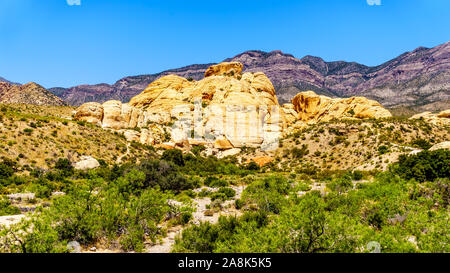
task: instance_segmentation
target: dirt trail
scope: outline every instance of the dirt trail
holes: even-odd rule
[[[218,212],[214,212],[213,216],[205,216],[205,211],[209,210],[206,207],[211,204],[211,200],[209,197],[201,198],[194,199],[194,205],[196,210],[193,213],[192,224],[198,224],[201,222],[209,222],[213,224],[217,222],[220,215],[228,216],[229,215],[234,215],[238,216],[241,215],[241,212],[235,209],[233,205],[234,201],[240,198],[245,186],[231,186],[236,192],[235,197],[231,200],[225,201],[222,205],[223,208]],[[183,227],[178,226],[172,228],[168,230],[167,236],[163,239],[161,244],[152,245],[147,247],[145,252],[150,253],[169,253],[171,250],[175,242],[175,237],[183,232]],[[214,189],[204,187],[199,190],[205,188],[210,190]]]

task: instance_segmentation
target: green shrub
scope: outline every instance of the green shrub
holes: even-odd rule
[[[426,181],[433,181],[438,178],[446,178],[450,177],[450,150],[442,150],[430,151],[424,151],[414,155],[401,155],[397,163],[391,165],[391,171],[406,179],[414,179],[421,182]]]
[[[291,151],[292,157],[296,159],[299,159],[309,154],[308,146],[305,144],[303,144],[301,148],[294,147]]]
[[[20,209],[11,205],[11,203],[9,200],[0,198],[0,216],[9,215],[16,215],[21,213]]]
[[[205,186],[210,187],[216,188],[220,187],[224,187],[228,186],[229,183],[225,180],[220,179],[214,176],[209,176],[205,179],[204,184]]]
[[[424,150],[427,150],[432,147],[432,143],[431,145],[427,140],[423,139],[417,139],[411,142],[412,147],[413,146]]]
[[[161,157],[161,159],[167,161],[172,162],[177,165],[180,166],[184,166],[184,161],[182,152],[178,149],[170,149],[164,151]]]
[[[220,188],[218,192],[221,193],[226,194],[224,195],[228,198],[227,199],[233,198],[236,194],[236,191],[234,189],[230,188],[229,188],[223,187],[225,188]]]
[[[389,148],[387,146],[383,145],[382,145],[378,147],[378,153],[381,155],[386,153],[389,152]]]
[[[246,168],[249,170],[257,171],[261,168],[260,167],[256,162],[252,161],[249,164],[248,163]]]
[[[14,173],[14,169],[10,166],[2,162],[1,164],[0,162],[0,179],[3,179],[11,177]]]
[[[145,161],[140,164],[139,169],[141,171],[145,174],[145,178],[143,182],[142,188],[145,188],[158,186],[161,190],[166,191],[170,190],[176,193],[179,193],[185,190],[192,189],[196,186],[188,180],[181,174],[178,171],[177,167],[171,162],[162,161],[158,160],[148,160],[150,161]]]
[[[64,158],[59,158],[57,162],[55,163],[55,167],[56,169],[64,171],[70,173],[73,171],[73,167],[71,163],[68,159]]]

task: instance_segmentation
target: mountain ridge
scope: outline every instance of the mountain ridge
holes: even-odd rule
[[[427,107],[427,105],[434,105],[438,102],[450,102],[450,41],[432,48],[419,47],[412,51],[406,52],[377,66],[368,66],[354,62],[338,61],[326,62],[322,58],[308,55],[300,59],[278,50],[269,52],[257,50],[246,51],[223,61],[234,62],[240,62],[244,64],[244,72],[264,72],[273,83],[277,92],[277,96],[281,103],[289,102],[299,91],[312,90],[319,94],[335,97],[366,96],[379,101],[386,107]],[[68,88],[50,88],[49,90],[73,105],[77,106],[90,101],[103,102],[112,99],[120,100],[126,102],[146,88],[151,82],[165,75],[174,74],[179,76],[196,80],[201,80],[206,69],[215,63],[195,64],[168,70],[159,73],[125,77],[112,84],[81,85]]]
[[[66,106],[67,103],[43,87],[33,82],[28,83],[23,85],[18,85],[7,82],[0,82],[0,103],[9,104],[31,104],[35,105],[58,106]]]

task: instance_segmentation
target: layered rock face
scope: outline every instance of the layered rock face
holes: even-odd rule
[[[436,125],[441,126],[445,126],[450,125],[450,109],[442,111],[440,113],[436,114],[430,113],[432,112],[424,112],[413,116],[409,119],[422,119],[427,122]]]
[[[318,95],[311,91],[299,93],[291,102],[280,107],[271,81],[261,72],[242,73],[243,64],[228,62],[212,66],[206,70],[204,79],[199,81],[189,80],[176,75],[165,76],[149,84],[145,90],[125,104],[117,100],[108,101],[102,104],[94,103],[87,103],[78,108],[75,119],[101,125],[102,127],[121,131],[129,141],[135,141],[151,145],[158,144],[165,148],[174,148],[175,146],[188,147],[192,145],[206,145],[212,149],[221,150],[221,156],[239,153],[241,147],[257,147],[270,150],[278,147],[278,139],[288,131],[284,130],[293,124],[305,126],[310,123],[346,118],[362,119],[367,118],[382,118],[391,116],[390,112],[385,109],[377,102],[360,97],[336,99]]]
[[[284,108],[293,109],[297,114],[297,119],[301,121],[309,123],[326,122],[334,119],[351,118],[363,119],[368,118],[386,118],[392,116],[390,112],[382,107],[378,102],[362,97],[354,97],[342,99],[334,98],[318,95],[312,91],[308,91],[306,92],[301,92],[294,97],[291,105],[284,106]],[[295,114],[291,110],[290,113]]]
[[[94,103],[85,104],[80,107],[75,115],[76,119],[94,123],[101,121],[102,127],[118,130],[125,130],[125,134],[130,140],[134,140],[149,144],[161,143],[169,141],[180,145],[189,144],[210,144],[219,149],[227,149],[245,146],[261,147],[269,145],[277,139],[285,125],[284,116],[279,107],[274,88],[269,79],[262,73],[242,73],[242,63],[224,63],[213,66],[206,70],[204,79],[200,81],[191,81],[175,75],[168,75],[153,82],[140,94],[131,99],[128,104],[124,104],[119,101],[107,101],[102,105]],[[136,127],[141,128],[140,132],[127,130]]]

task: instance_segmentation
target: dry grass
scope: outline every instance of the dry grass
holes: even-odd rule
[[[419,148],[412,145],[413,140],[422,139],[429,141],[431,145],[449,140],[450,129],[431,125],[419,120],[411,120],[400,118],[392,118],[378,121],[369,120],[365,121],[340,121],[315,124],[286,137],[281,142],[281,147],[271,154],[280,168],[284,170],[293,170],[310,166],[315,166],[323,170],[343,170],[348,169],[371,170],[385,170],[390,163],[395,162],[400,154],[409,153]],[[307,155],[302,155],[301,150],[304,144],[307,151]]]
[[[73,107],[56,107],[24,105],[1,105],[0,106],[0,157],[5,157],[17,160],[21,166],[39,167],[49,169],[58,158],[69,158],[72,162],[76,162],[80,156],[89,155],[104,160],[108,163],[115,163],[122,155],[127,154],[127,142],[123,136],[94,125],[77,122],[72,120]],[[143,157],[153,154],[150,147],[146,147],[142,145],[130,145],[130,153],[122,158],[122,162],[133,162]]]

